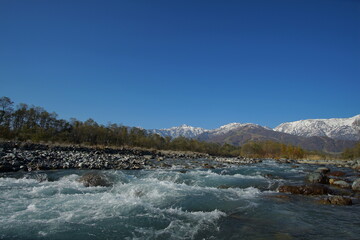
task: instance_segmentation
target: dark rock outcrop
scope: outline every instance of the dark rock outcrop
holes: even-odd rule
[[[306,176],[306,181],[310,183],[320,183],[327,184],[329,181],[328,177],[321,173],[315,172],[313,173],[311,173]]]

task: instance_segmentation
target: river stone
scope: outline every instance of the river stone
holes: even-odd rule
[[[352,185],[352,189],[355,191],[360,191],[360,178],[359,178],[355,180]]]
[[[335,179],[330,178],[329,180],[329,184],[333,185],[332,184],[337,180]]]
[[[168,168],[172,167],[172,166],[166,163],[161,163],[160,166],[162,168]]]
[[[295,186],[283,185],[285,186],[280,186],[278,189],[279,192],[285,192],[293,194],[310,195],[322,195],[327,194],[329,193],[329,189],[327,187],[320,185],[311,185]]]
[[[100,186],[106,187],[111,185],[105,176],[96,172],[89,172],[91,173],[86,173],[79,178],[78,181],[83,183],[85,187]]]
[[[206,162],[203,166],[204,168],[209,169],[214,169],[214,166],[211,165],[207,163]]]
[[[321,173],[325,174],[331,171],[330,170],[330,169],[326,167],[320,167],[314,172]]]
[[[311,173],[306,176],[306,180],[311,183],[320,183],[327,184],[328,182],[328,178],[324,175],[322,173],[318,173],[316,171],[315,173]]]
[[[360,164],[356,164],[358,165],[355,165],[354,164],[353,169],[360,171]]]
[[[351,185],[348,183],[342,180],[336,180],[338,181],[334,181],[332,184],[339,187],[344,188],[351,188]]]
[[[321,199],[319,202],[319,203],[324,204],[341,205],[352,205],[352,200],[349,198],[344,197],[340,196],[330,196],[332,197],[328,197],[324,199]]]

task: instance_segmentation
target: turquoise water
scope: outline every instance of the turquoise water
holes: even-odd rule
[[[3,174],[0,178],[0,239],[6,239],[360,239],[360,205],[340,206],[320,205],[316,203],[317,197],[295,196],[279,198],[276,190],[279,185],[288,184],[301,184],[307,171],[314,170],[312,166],[303,165],[294,169],[291,164],[278,164],[272,161],[265,161],[256,165],[240,166],[223,169],[198,169],[182,171],[178,169],[164,170],[117,171],[113,170],[100,171],[113,183],[111,187],[85,187],[76,180],[88,170],[65,170],[25,173],[13,173]]]

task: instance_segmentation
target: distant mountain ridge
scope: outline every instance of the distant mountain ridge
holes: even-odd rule
[[[342,140],[347,140],[360,141],[360,115],[349,118],[343,118],[321,119],[314,119],[302,120],[291,122],[283,123],[278,126],[274,129],[275,131],[282,132],[299,136],[307,137],[318,136],[324,136],[335,139]]]
[[[148,131],[152,133],[156,133],[164,137],[169,136],[173,138],[181,136],[188,138],[193,138],[204,141],[220,143],[220,144],[227,143],[235,145],[241,145],[249,141],[263,141],[270,140],[303,147],[308,150],[319,150],[327,152],[341,152],[346,148],[354,146],[356,142],[360,140],[360,114],[351,118],[321,119],[300,120],[295,122],[283,123],[273,129],[256,124],[250,123],[233,123],[227,124],[215,129],[210,130],[198,127],[183,125],[166,129],[153,129]]]
[[[253,125],[256,126],[260,126],[260,125],[248,123],[240,124],[242,123],[230,123],[225,125],[224,125],[216,129],[210,129],[212,130],[202,128],[200,127],[194,127],[184,124],[180,126],[176,127],[173,127],[165,129],[153,129],[147,130],[151,133],[155,133],[160,135],[164,137],[169,136],[173,138],[180,137],[180,136],[188,138],[196,138],[204,133],[218,135],[225,134],[238,128],[245,126]]]
[[[342,152],[345,148],[353,147],[356,143],[356,141],[342,140],[338,140],[327,137],[320,137],[316,136],[310,137],[303,137],[275,131],[269,128],[263,127],[259,125],[252,124],[248,124],[222,134],[217,134],[206,132],[198,136],[197,139],[202,141],[213,142],[222,144],[226,143],[231,144],[236,146],[240,146],[250,141],[272,141],[299,146],[307,150],[328,152],[335,153]]]
[[[170,136],[170,137],[174,138],[182,136],[183,137],[190,138],[194,138],[199,135],[208,130],[198,127],[194,127],[184,124],[178,127],[174,127],[166,129],[152,129],[148,130],[149,132],[158,134],[164,137]]]

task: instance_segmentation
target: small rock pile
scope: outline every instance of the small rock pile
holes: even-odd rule
[[[295,194],[302,195],[321,195],[319,196],[328,195],[325,197],[323,197],[317,202],[322,204],[343,205],[352,205],[353,203],[352,198],[355,198],[359,196],[358,194],[360,191],[360,178],[355,179],[351,184],[349,179],[345,177],[346,173],[339,171],[331,172],[329,168],[323,167],[319,167],[317,170],[308,174],[305,179],[306,185],[297,186],[285,185],[279,187],[278,190],[279,192]]]

